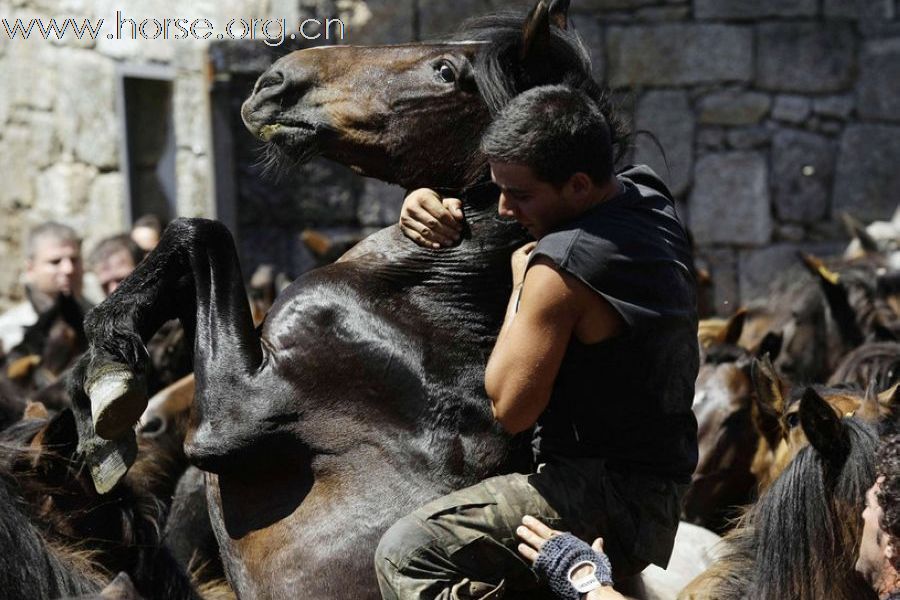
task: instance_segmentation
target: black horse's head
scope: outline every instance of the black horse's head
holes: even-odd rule
[[[479,151],[480,137],[492,117],[517,94],[536,85],[566,83],[585,90],[599,102],[617,134],[620,128],[600,87],[592,80],[590,58],[579,38],[567,25],[568,0],[540,0],[524,19],[519,15],[497,15],[470,20],[451,40],[429,43],[371,47],[337,46],[296,51],[278,60],[260,77],[250,98],[243,105],[242,116],[250,132],[295,160],[307,160],[318,154],[355,168],[356,172],[412,188],[425,186],[461,190],[487,177],[486,161]]]

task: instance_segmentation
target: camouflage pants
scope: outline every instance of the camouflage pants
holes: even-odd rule
[[[526,513],[543,521],[552,528],[570,531],[589,542],[602,535],[617,580],[638,573],[651,562],[665,566],[672,549],[684,487],[667,480],[609,470],[603,459],[561,459],[541,466],[538,472],[528,475],[514,474],[495,477],[436,499],[398,521],[383,535],[375,556],[375,567],[383,600],[433,599],[448,600],[519,598],[552,598],[527,563],[517,552],[518,539],[515,530]]]

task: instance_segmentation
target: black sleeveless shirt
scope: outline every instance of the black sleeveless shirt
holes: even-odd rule
[[[699,362],[697,335],[696,288],[688,239],[665,184],[646,166],[632,166],[617,175],[625,191],[540,239],[529,260],[543,255],[601,295],[620,313],[628,327],[621,335],[587,346],[573,336],[565,355],[547,407],[538,420],[532,442],[537,463],[544,462],[556,455],[575,457],[606,457],[610,468],[655,475],[688,483],[697,463],[697,423],[691,408]]]

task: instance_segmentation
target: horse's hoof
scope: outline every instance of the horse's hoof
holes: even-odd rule
[[[89,373],[85,383],[85,390],[90,399],[92,415],[95,432],[99,437],[109,440],[119,439],[131,429],[141,416],[147,405],[146,383],[143,377],[137,375],[128,367],[119,363],[106,363]]]

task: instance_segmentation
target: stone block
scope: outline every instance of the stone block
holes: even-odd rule
[[[35,182],[38,178],[38,168],[31,162],[32,133],[28,127],[20,125],[7,126],[4,132],[3,142],[0,146],[0,168],[3,174],[0,189],[0,211],[7,214],[12,211],[29,208],[33,205],[35,193]]]
[[[829,195],[833,179],[836,148],[834,142],[824,136],[797,130],[783,130],[775,134],[772,144],[772,185],[776,215],[779,219],[792,222],[809,223],[820,220],[827,215]]]
[[[664,24],[651,26],[609,27],[607,34],[608,79],[611,87],[624,87],[638,85],[660,86],[725,82],[744,82],[752,79],[753,65],[752,29],[742,26],[703,24]]]
[[[97,174],[97,169],[92,166],[79,163],[65,162],[56,164],[42,172],[36,183],[36,195],[32,211],[28,214],[33,224],[52,219],[62,220],[82,232],[87,231],[93,225],[88,218],[87,207],[90,187]]]
[[[803,227],[799,225],[790,223],[784,223],[777,225],[775,232],[775,240],[782,241],[796,242],[804,240],[805,235],[805,231]]]
[[[818,115],[834,119],[847,120],[851,115],[855,107],[855,98],[851,95],[832,96],[818,97],[813,100],[813,111]]]
[[[774,91],[827,93],[845,90],[852,85],[856,67],[856,34],[851,24],[839,22],[786,22],[782,23],[764,23],[757,27],[757,53],[756,85],[761,88]]]
[[[861,118],[892,121],[900,121],[900,38],[867,42],[864,49],[858,88],[858,113]]]
[[[401,21],[406,17],[406,24],[399,25],[408,29],[410,34],[406,41],[413,39],[413,35],[417,35],[419,39],[428,39],[451,33],[457,30],[465,17],[483,15],[491,10],[491,0],[463,0],[455,2],[447,2],[440,0],[421,0],[418,5],[418,12],[419,32],[412,32],[413,22],[412,3],[408,3],[409,13],[397,21]],[[357,34],[353,33],[353,43],[357,43]]]
[[[25,123],[28,127],[27,159],[34,168],[41,169],[58,160],[61,146],[57,134],[55,126],[55,119],[52,113],[40,111],[27,111]]]
[[[647,22],[672,21],[684,21],[689,19],[690,15],[690,8],[687,6],[654,6],[637,10],[634,16],[638,21]]]
[[[765,156],[757,152],[734,151],[705,155],[696,162],[693,189],[689,200],[690,210],[690,226],[698,245],[718,243],[752,246],[760,246],[769,242],[772,232],[772,218],[769,205],[768,172]]]
[[[55,110],[58,130],[64,153],[71,153],[79,160],[102,169],[112,169],[118,167],[119,159],[120,128],[116,110],[116,79],[114,65],[112,61],[93,52],[81,50],[70,50],[60,54],[57,65],[59,88]]]
[[[102,238],[120,233],[128,229],[131,224],[127,222],[126,209],[129,202],[123,175],[119,172],[101,173],[95,177],[88,190],[87,214],[90,227],[85,233],[84,248],[87,253]]]
[[[863,222],[889,219],[897,206],[900,187],[900,171],[898,159],[900,155],[900,125],[855,124],[847,126],[841,138],[834,188],[833,215],[837,216],[846,211]]]
[[[755,21],[763,18],[774,17],[801,17],[816,16],[818,9],[818,0],[694,0],[694,14],[696,19],[727,20],[744,20]]]
[[[578,3],[578,9],[587,12],[598,12],[620,10],[632,10],[660,3],[656,0],[586,0]]]
[[[56,70],[52,68],[58,60],[63,60],[67,51],[55,47],[41,39],[32,39],[8,42],[9,48],[6,58],[9,81],[20,82],[20,85],[4,86],[4,93],[10,93],[10,103],[14,106],[23,106],[41,110],[49,110],[53,108],[57,98],[59,83]]]
[[[176,186],[177,216],[215,218],[215,209],[212,180],[213,170],[210,158],[206,156],[199,156],[187,149],[179,148],[176,152]]]
[[[180,74],[174,81],[172,101],[176,143],[179,148],[188,148],[195,154],[208,154],[212,134],[209,97],[207,91],[207,82],[205,76],[201,73],[196,74]]]
[[[840,251],[840,244],[831,243],[785,243],[775,244],[764,249],[744,250],[739,253],[739,282],[741,303],[745,305],[754,300],[764,300],[769,296],[770,286],[777,275],[789,270],[803,272],[797,254],[798,250],[821,256],[833,255]]]
[[[638,130],[645,130],[655,135],[665,154],[665,158],[655,143],[646,135],[638,136],[636,140],[635,161],[647,164],[657,172],[667,184],[674,195],[679,195],[685,192],[690,183],[693,164],[694,120],[686,92],[682,91],[652,91],[643,95],[637,105],[636,124]]]
[[[715,314],[721,316],[727,316],[733,313],[738,306],[740,297],[738,283],[737,259],[735,251],[725,248],[715,248],[711,249],[702,249],[698,253],[705,262],[713,282],[712,308]]]
[[[767,114],[771,104],[771,99],[766,93],[735,91],[713,92],[703,97],[699,103],[699,114],[698,119],[700,123],[727,125],[745,125],[757,123]]]
[[[727,132],[726,137],[727,142],[730,147],[743,150],[747,149],[758,148],[767,145],[770,141],[772,133],[769,128],[764,125],[756,125],[752,126],[731,129]]]
[[[775,100],[772,111],[772,117],[777,120],[784,121],[797,124],[805,121],[812,111],[812,99],[803,96],[789,95],[778,95]]]
[[[697,134],[697,147],[707,150],[719,150],[725,147],[726,134],[723,128],[715,127],[701,127]]]
[[[9,119],[12,108],[12,94],[6,85],[0,91],[0,136],[3,136],[3,127]],[[12,69],[10,64],[11,60],[0,55],[0,81],[12,81]]]
[[[826,18],[833,19],[841,18],[866,20],[871,19],[892,19],[896,13],[893,0],[823,0],[823,11]]]
[[[578,33],[589,52],[591,59],[593,76],[598,81],[604,81],[606,72],[605,39],[604,29],[594,14],[575,14],[570,16],[574,30]]]

